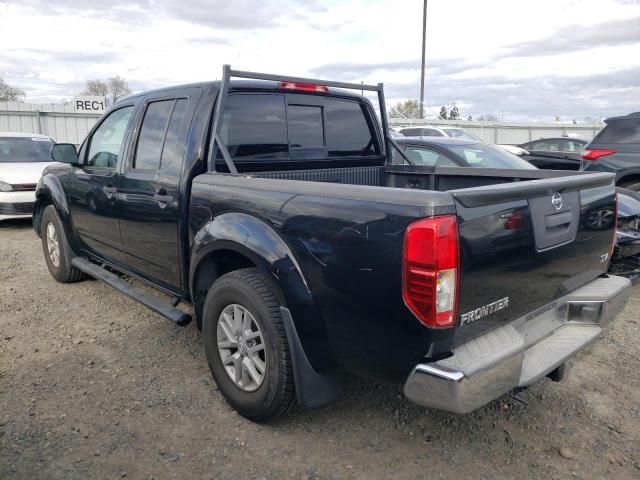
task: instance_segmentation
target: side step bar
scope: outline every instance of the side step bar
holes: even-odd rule
[[[83,258],[79,257],[74,257],[71,262],[75,267],[89,275],[108,284],[115,289],[144,305],[157,313],[181,326],[184,326],[190,323],[192,319],[190,315],[155,296],[131,285],[126,281],[98,265],[94,264]]]

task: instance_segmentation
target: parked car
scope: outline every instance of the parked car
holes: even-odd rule
[[[519,157],[495,145],[489,145],[477,140],[470,140],[446,137],[406,137],[401,139],[396,139],[396,143],[401,147],[405,156],[413,165],[449,167],[469,167],[499,169],[537,169],[533,165]],[[404,158],[394,154],[394,159],[403,164]]]
[[[614,117],[605,120],[606,125],[585,148],[582,156],[583,162],[583,170],[588,171],[603,171],[615,173],[618,186],[640,192],[640,112],[635,112],[626,116]]]
[[[555,138],[545,138],[524,143],[518,146],[527,151],[522,157],[534,165],[543,169],[566,170],[579,170],[581,165],[582,155],[587,141],[579,138],[563,137],[557,137]]]
[[[207,360],[219,390],[232,407],[250,419],[263,422],[286,412],[296,401],[305,406],[322,405],[338,396],[343,372],[404,384],[405,396],[418,404],[460,413],[472,411],[516,387],[526,387],[547,376],[560,380],[565,362],[593,342],[625,305],[630,293],[629,279],[605,275],[614,239],[613,223],[593,231],[585,221],[594,210],[615,209],[614,175],[607,173],[575,173],[526,169],[438,167],[389,162],[391,148],[407,163],[406,150],[389,137],[382,87],[233,71],[226,65],[221,80],[136,94],[112,106],[94,127],[78,152],[69,144],[55,145],[52,157],[63,162],[47,168],[38,186],[33,228],[41,238],[47,268],[58,282],[80,281],[88,273],[182,326],[192,317],[175,306],[180,301],[190,302],[202,333]],[[77,182],[90,182],[114,200],[97,213],[75,192]],[[487,255],[472,248],[480,236],[487,245],[493,236],[502,238],[500,255]],[[138,277],[171,297],[166,301],[132,285],[120,276]],[[381,129],[372,104],[361,95],[348,93],[344,88],[378,92]],[[463,155],[467,163],[484,162],[485,145]],[[513,232],[514,243],[503,232]],[[112,159],[97,167],[97,160]]]
[[[15,218],[27,218],[32,215],[35,199],[36,186],[44,168],[51,163],[51,149],[54,143],[50,138],[43,135],[27,133],[5,132],[0,132],[0,221]]]
[[[521,157],[525,155],[529,155],[528,151],[520,147],[512,145],[504,144],[498,144],[495,146],[497,146],[513,154],[517,155]]]
[[[482,139],[460,127],[437,127],[430,126],[426,127],[406,127],[401,129],[400,133],[405,136],[414,137],[418,137],[422,136],[429,137],[450,137],[464,139],[472,141],[483,142]]]

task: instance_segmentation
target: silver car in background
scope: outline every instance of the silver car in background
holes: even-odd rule
[[[51,163],[51,149],[54,143],[52,139],[46,136],[38,134],[10,132],[0,132],[0,221],[15,218],[29,218],[32,214],[35,201],[35,194],[36,186],[45,167]]]

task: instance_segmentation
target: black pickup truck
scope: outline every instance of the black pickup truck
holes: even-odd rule
[[[561,379],[566,361],[597,338],[607,323],[623,309],[630,292],[629,280],[606,274],[613,246],[615,221],[592,228],[587,220],[594,212],[615,209],[614,174],[604,173],[415,166],[388,134],[382,85],[349,84],[235,71],[225,66],[222,81],[167,88],[130,97],[114,105],[95,126],[78,151],[67,143],[53,147],[54,164],[45,171],[38,185],[33,227],[42,240],[45,259],[52,276],[60,282],[77,282],[89,274],[183,326],[193,318],[202,330],[207,360],[220,391],[240,414],[260,422],[282,414],[297,402],[310,407],[327,403],[338,396],[344,372],[403,384],[406,397],[419,404],[459,413],[469,412],[515,388],[526,387],[544,377]],[[377,93],[381,124],[372,103],[349,89]],[[163,292],[159,297],[124,280],[132,276]],[[180,302],[192,304],[192,315],[177,307]]]

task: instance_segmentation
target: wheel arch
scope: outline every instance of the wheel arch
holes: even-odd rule
[[[300,306],[314,307],[315,303],[308,283],[303,274],[302,270],[291,249],[276,231],[264,221],[245,213],[229,212],[218,216],[201,227],[196,234],[192,248],[189,277],[189,287],[192,300],[195,306],[214,281],[222,275],[231,271],[246,268],[255,267],[267,273],[270,279],[278,286],[283,304],[297,313]]]
[[[70,216],[68,202],[63,188],[58,177],[53,174],[45,174],[40,180],[36,192],[36,200],[34,205],[33,218],[33,227],[39,237],[41,234],[40,227],[40,223],[44,209],[49,205],[53,205],[57,212],[62,222],[67,238],[72,239],[70,224]]]

